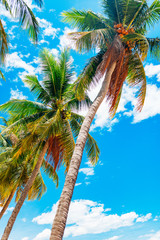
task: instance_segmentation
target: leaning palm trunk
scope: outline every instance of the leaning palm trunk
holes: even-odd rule
[[[98,109],[100,105],[104,99],[107,93],[111,79],[111,77],[117,63],[113,63],[108,72],[107,72],[100,91],[98,95],[89,110],[85,118],[79,133],[74,151],[70,164],[69,170],[66,177],[64,187],[60,198],[56,215],[53,224],[51,232],[50,240],[62,240],[65,228],[71,200],[79,169],[81,162],[83,152],[88,134],[90,127],[91,124]]]
[[[40,155],[39,156],[38,160],[34,169],[31,175],[31,176],[26,184],[26,185],[22,193],[20,198],[17,203],[13,211],[5,229],[2,237],[1,240],[7,240],[9,236],[15,221],[18,214],[27,196],[30,189],[33,184],[36,177],[39,171],[43,161],[45,155],[48,147],[48,141],[47,141],[44,146]]]
[[[16,187],[11,193],[8,198],[3,207],[0,213],[0,221],[6,211],[13,198],[14,194],[16,190]]]

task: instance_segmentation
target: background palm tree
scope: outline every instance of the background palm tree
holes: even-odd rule
[[[82,157],[87,135],[91,124],[98,108],[106,96],[110,107],[109,109],[111,116],[114,116],[121,96],[123,84],[126,78],[128,85],[135,86],[139,89],[137,93],[138,102],[137,105],[137,110],[141,111],[144,103],[146,91],[146,77],[142,62],[146,57],[149,51],[151,55],[158,57],[160,52],[160,39],[154,39],[146,38],[147,28],[153,26],[160,18],[160,0],[155,0],[149,7],[146,0],[103,0],[103,9],[105,16],[89,11],[79,11],[75,9],[62,13],[64,21],[69,23],[74,27],[78,28],[79,32],[69,34],[75,42],[77,48],[80,52],[85,51],[89,51],[95,48],[100,49],[99,53],[95,56],[91,58],[89,62],[80,75],[77,81],[76,93],[80,100],[84,98],[84,95],[90,86],[104,77],[101,90],[90,108],[87,114],[80,130],[65,182],[52,228],[50,240],[61,240],[63,236],[70,204]]]
[[[22,27],[28,31],[29,35],[32,39],[32,40],[36,42],[37,40],[39,29],[38,23],[32,11],[27,4],[25,0],[9,0],[11,1],[5,0],[0,0],[0,4],[2,4],[5,8],[11,15],[11,17],[16,18],[18,18],[20,23]],[[0,19],[0,64],[1,66],[4,62],[5,56],[8,51],[8,36],[6,32],[5,31],[3,24],[2,19]],[[43,1],[41,0],[34,0],[36,4],[40,7],[42,6]],[[2,72],[0,69],[0,75],[4,80],[4,77]]]
[[[47,152],[46,162],[52,165],[54,169],[54,173],[60,166],[63,162],[67,172],[69,166],[71,157],[75,146],[75,139],[78,134],[83,121],[83,117],[76,113],[75,110],[80,109],[85,104],[90,104],[90,100],[86,95],[83,101],[79,101],[76,99],[74,85],[70,83],[73,81],[74,73],[72,65],[70,60],[70,56],[68,52],[64,50],[60,55],[58,60],[45,49],[40,55],[41,63],[41,68],[43,73],[43,77],[41,83],[38,80],[36,76],[26,76],[24,82],[28,85],[30,89],[37,97],[38,102],[34,102],[26,100],[12,100],[0,106],[0,111],[7,111],[10,115],[8,122],[12,124],[3,132],[14,130],[15,133],[21,132],[25,125],[27,128],[28,134],[20,141],[15,151],[14,158],[20,158],[21,155],[27,153],[27,158],[29,158],[35,154],[37,162],[36,163],[33,171],[9,220],[6,228],[2,237],[3,240],[8,238],[11,230],[19,211],[38,172],[42,164],[45,155]],[[89,160],[94,164],[98,161],[99,155],[99,150],[95,140],[88,134],[87,137],[86,150]]]
[[[3,207],[0,213],[0,220],[7,209],[15,194],[15,201],[18,201],[24,188],[24,187],[28,180],[31,174],[34,167],[34,157],[27,159],[25,154],[21,155],[19,159],[14,159],[14,148],[17,143],[18,145],[18,138],[14,133],[7,135],[0,135],[0,198],[1,206]],[[45,193],[46,189],[40,170],[28,194],[28,200],[33,200],[38,198],[40,200],[42,196]],[[44,162],[43,167],[44,171],[51,177],[58,187],[58,178],[57,173],[53,174],[53,170],[52,166],[48,165],[47,164],[47,168]],[[3,129],[7,127],[7,122],[3,117],[4,125],[1,126]],[[14,134],[14,140],[12,139]]]

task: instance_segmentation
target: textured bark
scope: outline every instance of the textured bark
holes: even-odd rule
[[[91,124],[98,109],[100,105],[104,99],[107,93],[111,79],[111,77],[117,63],[113,63],[111,67],[108,72],[107,72],[100,91],[98,95],[91,106],[84,120],[78,136],[76,144],[72,158],[70,163],[69,170],[66,177],[64,186],[59,202],[58,207],[55,218],[53,224],[51,232],[50,240],[62,240],[64,233],[65,228],[71,200],[79,169],[81,162],[83,152],[88,134],[90,127]]]
[[[12,200],[13,197],[16,190],[16,187],[11,193],[8,198],[3,207],[0,213],[0,221],[3,216],[9,205]]]
[[[2,237],[1,240],[7,240],[9,236],[15,221],[18,214],[27,196],[30,189],[33,184],[36,177],[39,171],[41,166],[46,152],[48,147],[48,142],[46,142],[39,157],[35,167],[31,175],[31,176],[27,182],[19,200],[18,201],[13,211],[5,229]]]

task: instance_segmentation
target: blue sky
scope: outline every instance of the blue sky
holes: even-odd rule
[[[148,83],[146,101],[142,112],[138,113],[133,109],[136,104],[135,89],[132,89],[125,85],[123,91],[122,98],[115,118],[111,120],[109,119],[107,103],[103,102],[96,116],[91,128],[91,133],[98,142],[101,152],[99,163],[94,168],[89,164],[84,154],[72,201],[69,217],[64,239],[83,240],[131,240],[135,239],[150,240],[160,240],[160,231],[159,227],[160,223],[160,176],[159,141],[160,127],[159,123],[160,117],[160,63],[152,59],[148,58],[144,64]],[[60,0],[56,2],[51,0],[45,1],[44,7],[41,11],[28,0],[29,5],[31,6],[37,17],[41,28],[38,45],[34,46],[29,40],[26,32],[19,28],[18,23],[10,19],[8,15],[0,5],[0,14],[3,19],[6,31],[8,32],[10,39],[10,50],[6,62],[5,75],[7,82],[0,82],[0,104],[10,99],[17,98],[35,100],[21,80],[26,73],[41,75],[40,74],[38,54],[43,47],[47,47],[56,56],[63,47],[74,47],[67,38],[67,33],[73,30],[67,25],[61,22],[60,13],[64,10],[68,10],[73,7],[77,9],[91,9],[96,12],[101,12],[101,6],[100,1],[90,0]],[[49,239],[50,230],[57,203],[61,193],[64,182],[64,170],[62,166],[58,174],[60,179],[59,188],[57,189],[52,181],[44,175],[44,179],[47,187],[47,192],[40,201],[28,202],[26,201],[18,217],[9,240],[45,240]],[[72,48],[71,53],[75,66],[76,74],[80,72],[92,53],[80,55]],[[0,223],[0,237],[13,208],[15,204],[13,200],[8,211]],[[159,28],[160,24],[157,24],[154,29],[149,30],[148,36],[160,37]],[[89,91],[90,99],[94,99],[100,86]],[[85,114],[86,110],[85,108],[82,114]]]

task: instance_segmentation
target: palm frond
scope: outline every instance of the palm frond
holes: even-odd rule
[[[47,49],[43,49],[40,54],[41,63],[41,67],[44,74],[43,84],[45,89],[46,89],[52,99],[57,99],[55,98],[59,96],[60,89],[61,83],[60,85],[61,75],[61,71],[58,63],[55,58]]]
[[[94,138],[89,134],[88,135],[85,147],[86,153],[88,158],[90,162],[94,165],[96,164],[99,158],[100,151],[96,142]],[[71,116],[70,122],[71,128],[75,138],[77,138],[78,135],[82,124],[84,119],[85,118],[79,115],[80,114],[72,113],[72,118]]]
[[[8,38],[7,34],[4,29],[1,19],[0,20],[0,63],[4,63],[6,53],[8,52]],[[4,77],[1,71],[0,70],[0,74],[3,79]]]
[[[35,2],[37,6],[42,7],[43,3],[43,0],[34,0],[34,2]]]
[[[149,43],[149,53],[151,56],[152,57],[158,60],[160,59],[160,38],[147,38],[147,40]]]
[[[91,51],[89,50],[93,49],[97,47],[100,47],[106,43],[106,39],[110,40],[110,34],[108,30],[109,29],[103,28],[105,29],[98,29],[86,32],[74,32],[69,34],[69,37],[70,35],[73,41],[74,39],[76,46],[77,50],[81,52],[84,51]]]
[[[40,172],[39,172],[33,184],[28,193],[28,200],[32,200],[36,199],[40,200],[43,194],[46,192],[47,188],[42,177]]]
[[[106,49],[103,49],[95,56],[91,58],[85,67],[82,72],[79,76],[75,83],[76,89],[76,97],[80,100],[85,99],[86,89],[87,91],[89,87],[92,83],[94,85],[96,81],[99,79],[94,78],[97,68],[97,67],[101,62],[103,58],[104,53]]]
[[[48,108],[44,107],[46,106],[40,103],[27,100],[24,100],[14,99],[9,101],[4,104],[0,105],[0,111],[6,112],[14,114],[16,114],[20,115],[20,118],[25,116],[26,117],[33,114],[40,113],[44,113],[48,111]]]
[[[5,79],[5,78],[1,70],[0,71],[0,79],[1,77],[4,81]]]
[[[20,0],[14,0],[16,1],[11,1],[9,2],[9,6],[11,10],[14,17],[18,18],[20,23],[23,27],[24,29],[28,30],[30,36],[33,40],[33,41],[37,42],[39,30],[39,26],[37,21],[32,11],[25,2],[26,1]],[[38,2],[40,3],[42,1],[37,1],[38,4]]]
[[[45,104],[47,104],[51,102],[51,99],[48,93],[41,85],[36,76],[31,75],[27,75],[23,80],[24,83],[30,88],[31,92],[32,92],[37,96],[37,100],[40,100],[41,101]]]
[[[137,96],[138,100],[137,106],[137,110],[140,111],[142,110],[144,104],[146,92],[146,77],[144,68],[141,60],[138,53],[136,52],[131,55],[129,61],[129,69],[127,79],[128,84],[133,87],[134,86],[138,87],[139,88]]]
[[[107,20],[99,15],[91,11],[82,11],[74,9],[70,10],[72,11],[65,11],[62,13],[63,21],[70,24],[72,27],[77,28],[81,31],[91,31],[97,29],[103,29],[107,27],[108,27]]]
[[[137,30],[142,32],[143,29],[147,29],[147,27],[153,27],[153,25],[159,21],[160,17],[160,1],[158,0],[154,0],[152,4],[149,6],[148,7],[147,3],[144,3],[143,7],[140,12],[137,16],[137,17],[134,22],[134,24]]]
[[[49,178],[51,178],[56,185],[57,188],[59,184],[59,179],[57,174],[54,169],[52,165],[44,160],[41,167],[42,167],[43,170]]]

